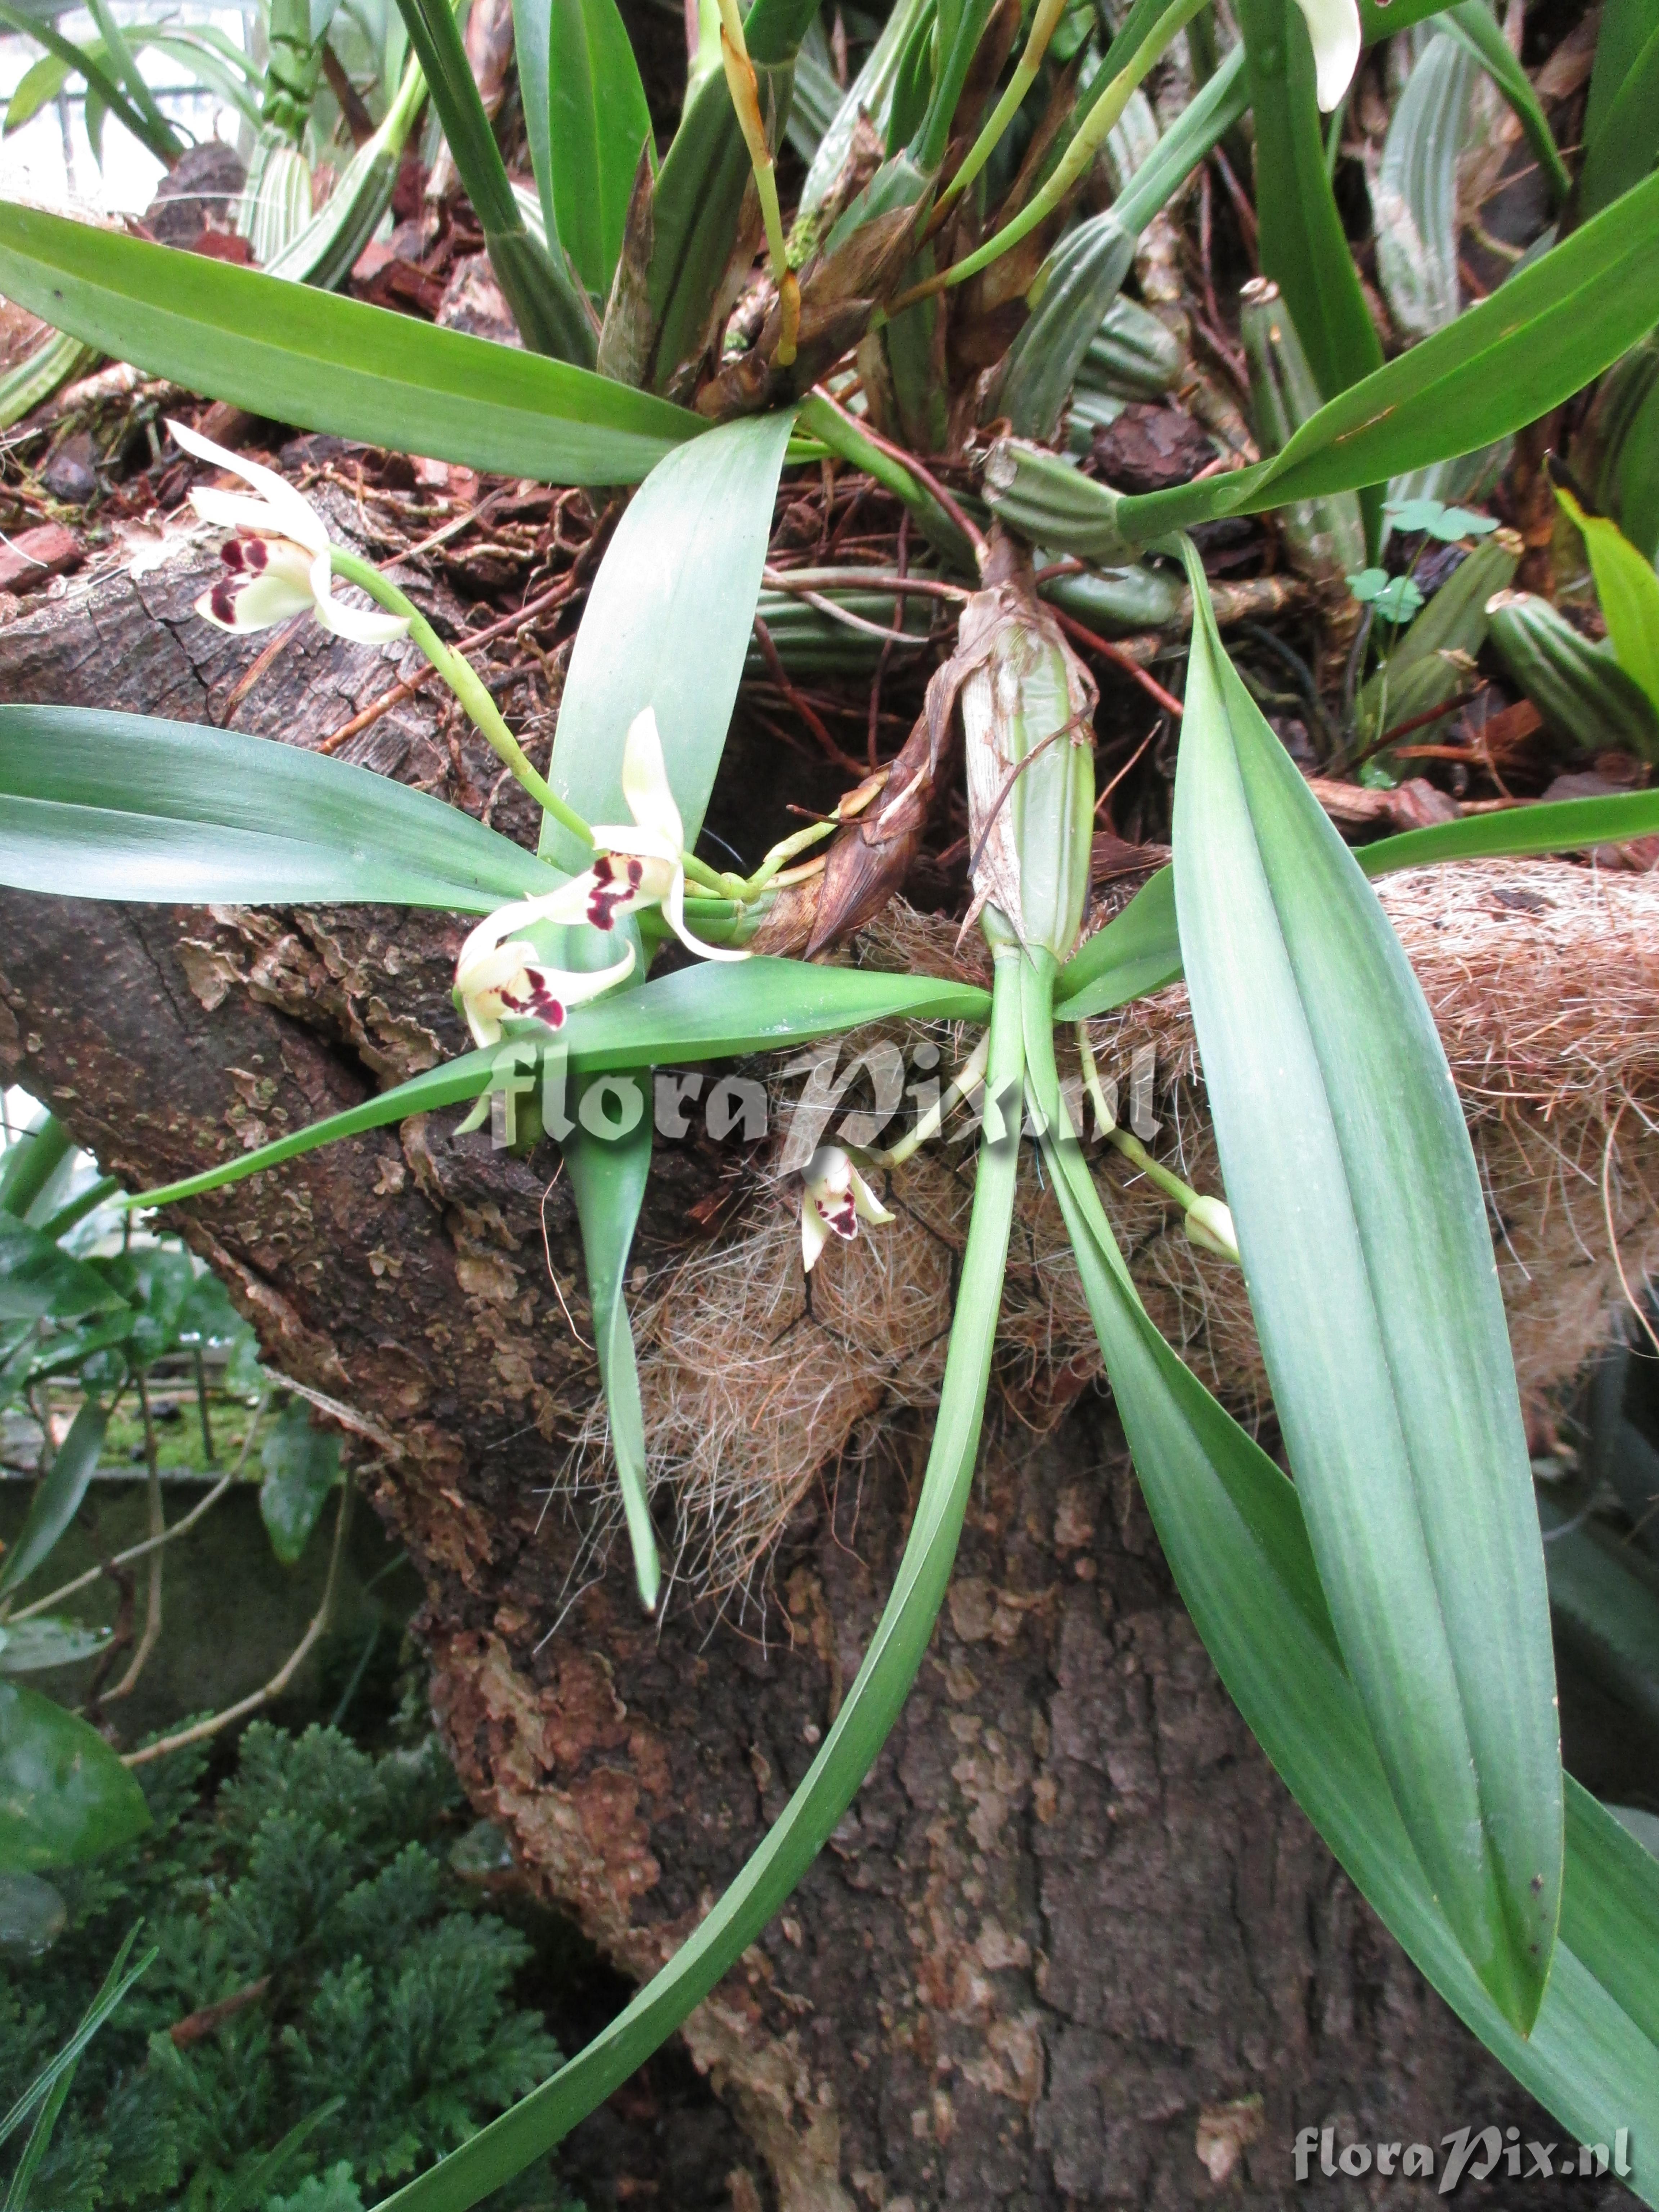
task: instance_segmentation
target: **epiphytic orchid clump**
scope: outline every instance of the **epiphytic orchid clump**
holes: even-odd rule
[[[1485,1201],[1438,1040],[1414,977],[1352,857],[1222,646],[1192,532],[1273,516],[1324,618],[1356,640],[1313,720],[1342,714],[1376,639],[1331,547],[1358,546],[1378,574],[1395,518],[1431,510],[1452,535],[1479,471],[1456,474],[1612,374],[1620,382],[1600,477],[1642,577],[1579,502],[1600,573],[1650,594],[1646,335],[1659,323],[1659,118],[1626,7],[1608,5],[1576,173],[1528,78],[1483,6],[1454,28],[1512,109],[1557,206],[1490,296],[1464,307],[1458,257],[1385,362],[1331,169],[1330,112],[1370,38],[1433,36],[1433,0],[1134,0],[1114,28],[1044,1],[1013,60],[1017,11],[971,0],[937,11],[905,0],[844,93],[787,232],[778,199],[778,123],[818,0],[703,9],[685,112],[661,162],[613,0],[584,0],[594,33],[556,40],[550,0],[523,0],[520,88],[540,207],[533,237],[484,114],[447,0],[398,0],[524,349],[497,347],[279,278],[0,206],[0,286],[8,296],[150,372],[270,416],[508,477],[635,488],[589,582],[543,775],[463,652],[274,475],[181,429],[179,444],[258,495],[204,491],[198,510],[235,533],[204,615],[237,631],[309,613],[360,643],[408,637],[544,811],[536,856],[435,799],[234,732],[40,708],[0,708],[0,869],[4,881],[89,895],[291,902],[354,896],[472,916],[458,1000],[476,1048],[341,1115],[146,1197],[185,1201],[314,1145],[523,1080],[511,1072],[556,1034],[576,1114],[544,1121],[574,1190],[635,1577],[647,1607],[661,1589],[647,1439],[623,1289],[649,1166],[647,1120],[609,1139],[580,1118],[584,1085],[927,1019],[979,1031],[954,1093],[983,1103],[969,1224],[929,1467],[892,1596],[832,1725],[771,1835],[617,2022],[538,2092],[388,2201],[398,2212],[460,2212],[510,2179],[609,2094],[688,2014],[758,1934],[844,1815],[919,1667],[970,1498],[1018,1176],[1038,1169],[1060,1209],[1120,1414],[1167,1558],[1217,1666],[1279,1773],[1425,1974],[1512,2070],[1583,2140],[1629,2128],[1635,2186],[1659,2203],[1659,1872],[1560,1764],[1541,1544]],[[787,665],[790,637],[882,659],[917,645],[909,599],[958,611],[909,738],[745,873],[698,850],[750,641],[809,728],[817,712]],[[1195,1243],[1243,1264],[1292,1485],[1159,1334],[1139,1302],[1071,1106],[1182,1208]],[[1158,238],[1249,112],[1257,161],[1249,226],[1271,306],[1253,422],[1188,343]],[[1117,1127],[1089,1056],[1087,1023],[1185,978],[1225,1197],[1198,1194]],[[1078,656],[1128,666],[1176,757],[1172,860],[1118,915],[1091,908],[1096,679]],[[959,787],[963,911],[980,921],[993,981],[974,983],[794,957],[827,953],[901,884],[936,804]],[[899,568],[769,568],[786,467],[857,475],[902,508]],[[1365,854],[1365,869],[1593,843],[1659,829],[1644,791],[1443,823]],[[1215,458],[1162,489],[1133,491],[1079,466],[1129,374],[1201,400]],[[1493,538],[1463,563],[1473,641],[1392,652],[1359,690],[1377,737],[1437,719],[1517,552]],[[864,1170],[899,1165],[946,1107],[884,1152],[828,1144],[801,1184],[803,1262],[885,1217]],[[1093,628],[1123,592],[1158,605],[1156,624],[1184,697]],[[1187,32],[1194,89],[1160,126],[1148,75]],[[561,118],[580,112],[598,131],[579,159]],[[699,962],[652,972],[670,935]],[[1575,698],[1609,688],[1582,651]],[[333,580],[359,586],[377,613],[342,605]]]

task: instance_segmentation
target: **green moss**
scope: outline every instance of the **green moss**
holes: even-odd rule
[[[433,1741],[373,1758],[334,1729],[313,1727],[299,1735],[257,1722],[242,1735],[236,1769],[210,1796],[203,1790],[205,1756],[188,1751],[140,1770],[155,1825],[127,1854],[52,1878],[69,1909],[66,1929],[43,1958],[0,1968],[0,2081],[21,2086],[67,2037],[135,1920],[161,1954],[89,2049],[28,2201],[57,2212],[226,2212],[246,2203],[275,2212],[355,2212],[460,2142],[548,2074],[560,2056],[538,2014],[514,2006],[511,1990],[531,1951],[521,1936],[477,1905],[447,1856],[465,1827],[459,1788]],[[546,2163],[526,2178],[518,2203],[568,2212],[569,2201]],[[303,2130],[276,2171],[258,2169],[291,2130]]]

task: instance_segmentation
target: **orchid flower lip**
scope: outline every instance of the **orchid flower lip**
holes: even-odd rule
[[[562,1026],[570,1007],[597,997],[624,980],[634,969],[635,957],[633,943],[624,943],[622,960],[598,970],[562,970],[549,963],[529,939],[514,935],[520,928],[540,920],[581,920],[580,912],[564,916],[555,910],[576,886],[568,885],[540,898],[512,902],[479,922],[467,938],[455,967],[455,988],[476,1044],[484,1048],[501,1042],[504,1019],[538,1019],[556,1030]]]

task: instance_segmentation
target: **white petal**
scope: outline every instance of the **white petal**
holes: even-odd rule
[[[677,858],[684,847],[684,827],[668,777],[661,742],[653,711],[647,707],[631,723],[625,739],[622,778],[624,799],[639,827],[666,841]]]
[[[1362,36],[1357,0],[1297,0],[1308,26],[1316,59],[1317,106],[1328,113],[1335,108],[1349,88],[1362,51]]]
[[[684,916],[685,882],[683,870],[677,870],[667,896],[661,900],[662,912],[677,937],[692,952],[705,959],[719,962],[744,961],[751,956],[746,948],[716,947],[701,940],[686,926]]]
[[[327,530],[319,514],[296,489],[274,471],[222,447],[181,423],[169,419],[167,428],[179,447],[198,459],[213,463],[240,477],[264,497],[276,511],[281,532],[314,553],[328,545]]]
[[[477,923],[465,942],[457,963],[457,981],[459,986],[462,971],[501,945],[519,929],[538,921],[551,921],[571,923],[585,921],[586,898],[593,880],[591,873],[576,878],[550,893],[504,905]],[[527,957],[536,957],[526,948]]]
[[[270,629],[298,614],[310,612],[314,605],[308,589],[299,587],[282,574],[268,572],[246,581],[222,582],[195,601],[195,612],[215,626],[234,634],[245,634]],[[232,618],[225,620],[214,607],[215,592],[223,594],[228,589]]]
[[[804,1272],[810,1273],[828,1241],[829,1232],[811,1200],[809,1197],[803,1203],[801,1219]]]
[[[678,844],[659,832],[630,824],[595,824],[592,832],[596,847],[600,852],[620,854],[659,864],[670,872],[681,866],[681,849]],[[670,878],[666,872],[659,878],[659,888],[648,895],[653,899],[665,896]]]
[[[374,607],[365,609],[340,602],[333,597],[329,556],[326,550],[317,556],[312,568],[311,580],[318,621],[327,631],[362,646],[388,644],[407,635],[410,621]]]
[[[564,1005],[569,1006],[595,998],[629,975],[635,964],[635,951],[632,944],[625,944],[623,959],[609,967],[593,971],[556,971],[544,969],[541,971],[549,977],[557,976],[556,989]]]
[[[855,1168],[850,1168],[851,1183],[856,1213],[862,1219],[873,1224],[890,1223],[896,1218],[877,1200],[870,1186]]]
[[[276,511],[268,501],[243,494],[207,487],[192,489],[189,500],[203,520],[215,526],[278,537],[283,535]]]

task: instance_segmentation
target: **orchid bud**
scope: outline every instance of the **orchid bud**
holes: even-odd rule
[[[1200,1196],[1194,1200],[1185,1214],[1185,1230],[1189,1242],[1198,1248],[1242,1265],[1231,1213],[1225,1204],[1212,1197]]]

